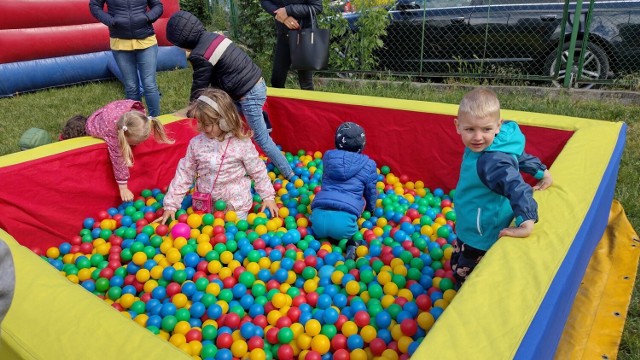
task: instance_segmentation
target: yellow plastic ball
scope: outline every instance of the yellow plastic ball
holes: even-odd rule
[[[247,343],[243,340],[237,340],[232,343],[231,347],[231,351],[234,357],[240,358],[244,356],[247,352],[248,351],[248,347]]]
[[[321,328],[321,324],[318,320],[314,319],[309,319],[305,324],[305,330],[306,334],[310,336],[315,338],[319,333],[320,335]]]
[[[173,331],[174,335],[175,333],[180,334],[185,334],[189,331],[191,330],[191,326],[188,321],[178,321],[175,326]]]
[[[352,295],[357,295],[360,291],[360,285],[357,281],[353,280],[349,281],[348,281],[345,287],[347,294]]]
[[[180,251],[176,248],[171,248],[167,251],[166,256],[166,258],[169,263],[174,264],[178,263],[181,259],[182,257]]]
[[[174,295],[171,300],[174,305],[178,308],[184,308],[188,301],[188,299],[186,295],[181,293],[178,293]]]
[[[46,252],[46,256],[50,258],[57,258],[60,256],[60,252],[58,248],[54,247],[49,247]]]
[[[418,315],[417,321],[419,326],[426,331],[428,331],[432,327],[435,322],[435,320],[431,313],[427,312],[423,312]]]
[[[319,335],[314,336],[311,342],[311,348],[322,355],[326,354],[330,349],[330,345],[331,345],[329,338],[326,336],[321,334]]]
[[[358,327],[356,323],[352,321],[346,321],[343,325],[341,329],[341,332],[347,337],[358,333]]]
[[[237,213],[234,211],[230,210],[225,213],[225,221],[229,222],[233,222],[233,223],[237,222],[238,218],[237,217]]]
[[[199,214],[194,213],[190,215],[189,215],[187,219],[187,224],[192,228],[197,228],[201,226],[202,224],[202,218]]]

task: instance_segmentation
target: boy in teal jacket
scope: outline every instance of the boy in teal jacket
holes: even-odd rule
[[[500,105],[495,92],[485,88],[478,88],[465,95],[460,104],[457,117],[454,121],[465,147],[455,198],[457,220],[456,225],[457,238],[451,260],[451,266],[459,288],[492,245],[502,236],[525,237],[530,235],[538,219],[537,204],[533,197],[533,190],[544,190],[553,184],[551,174],[538,158],[524,152],[525,138],[518,125],[512,121],[503,121],[500,115]],[[540,181],[533,188],[524,181],[520,171],[530,174]],[[515,218],[515,227],[510,225]]]

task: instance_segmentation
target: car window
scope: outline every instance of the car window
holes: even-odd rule
[[[471,6],[472,0],[426,0],[426,4],[428,8],[448,8],[452,7]]]
[[[564,0],[472,0],[473,5],[514,5],[531,4],[560,3],[564,3]]]

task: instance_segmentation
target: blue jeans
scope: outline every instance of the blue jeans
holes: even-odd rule
[[[253,131],[254,135],[253,137],[256,142],[285,178],[290,179],[294,174],[292,169],[286,158],[269,135],[265,122],[262,111],[266,98],[266,85],[262,78],[257,84],[238,101],[239,109],[243,114],[248,124]]]
[[[357,218],[355,215],[342,211],[321,209],[319,208],[315,208],[309,218],[314,235],[316,239],[325,238],[329,238],[337,240],[346,239],[350,239],[358,231]]]
[[[141,96],[139,87],[139,83],[142,83],[147,108],[150,116],[160,116],[160,97],[156,77],[158,46],[154,45],[146,49],[129,51],[112,51],[115,60],[122,74],[124,81],[125,92],[127,99],[141,101]],[[138,76],[139,71],[140,80]]]

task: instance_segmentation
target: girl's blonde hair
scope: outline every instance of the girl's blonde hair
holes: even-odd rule
[[[480,87],[468,92],[461,101],[459,106],[458,115],[463,114],[478,118],[491,118],[500,119],[500,103],[496,94],[488,88]]]
[[[223,135],[227,133],[231,133],[238,138],[248,138],[252,136],[252,131],[244,125],[234,102],[228,94],[223,90],[212,88],[205,88],[199,94],[199,96],[205,96],[217,104],[216,109],[206,102],[197,99],[191,102],[187,112],[187,117],[196,119],[199,130],[203,128],[210,122],[219,126],[222,118],[230,130],[228,131],[223,131]]]
[[[129,141],[139,143],[147,139],[153,130],[155,140],[161,143],[173,143],[174,141],[168,138],[163,125],[154,117],[148,117],[144,114],[138,111],[133,110],[122,115],[116,123],[119,143],[123,157],[127,166],[133,166],[133,153]]]

